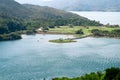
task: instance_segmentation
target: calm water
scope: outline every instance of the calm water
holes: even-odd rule
[[[64,76],[71,77],[80,76],[80,75],[94,71],[103,70],[106,68],[111,67],[120,67],[120,40],[118,39],[97,38],[90,38],[90,37],[78,40],[78,42],[74,43],[67,43],[61,44],[53,43],[49,43],[48,40],[51,39],[71,37],[72,36],[58,35],[44,35],[39,34],[35,35],[31,35],[27,36],[28,35],[23,35],[23,39],[14,41],[6,41],[0,42],[0,80],[43,80],[43,78],[49,79],[53,77],[57,77]]]
[[[89,19],[99,21],[104,24],[110,23],[111,24],[116,24],[120,25],[120,12],[82,12],[78,11],[80,12],[76,11],[72,11],[73,13],[77,13],[79,15],[89,18]]]

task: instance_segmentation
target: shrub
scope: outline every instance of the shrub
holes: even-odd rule
[[[77,31],[76,30],[76,34],[84,34],[82,29],[81,29]]]

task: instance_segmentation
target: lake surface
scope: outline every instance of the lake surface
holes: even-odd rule
[[[113,25],[116,24],[120,25],[120,12],[86,12],[74,11],[70,11],[77,14],[83,16],[92,20],[100,21],[101,23],[105,24],[109,23]]]
[[[0,80],[43,80],[43,78],[50,79],[54,77],[62,77],[60,76],[74,77],[79,76],[83,74],[95,71],[102,70],[103,70],[110,67],[120,67],[120,41],[119,39],[99,38],[94,38],[90,37],[77,40],[79,42],[71,43],[64,43],[60,44],[56,43],[51,43],[47,41],[51,39],[64,38],[71,37],[73,36],[59,35],[46,35],[38,34],[36,35],[22,35],[23,39],[14,41],[6,41],[0,42]]]

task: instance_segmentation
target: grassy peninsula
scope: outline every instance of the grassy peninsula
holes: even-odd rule
[[[115,27],[117,26],[71,26],[73,27],[69,26],[58,26],[60,27],[57,26],[53,28],[48,28],[45,32],[45,33],[50,34],[61,34],[72,35],[76,38],[66,39],[68,38],[64,39],[59,39],[53,40],[49,40],[49,42],[60,43],[76,42],[73,40],[87,37],[91,36],[94,37],[101,37],[116,38],[120,38],[120,27],[119,26]],[[45,31],[38,31],[38,33],[42,33]]]

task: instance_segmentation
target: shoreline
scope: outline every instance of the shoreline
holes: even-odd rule
[[[35,34],[46,34],[59,35],[70,35],[74,37],[72,38],[68,38],[70,39],[74,39],[72,40],[76,39],[80,39],[88,37],[101,38],[109,38],[116,39],[120,39],[120,37],[114,37],[104,36],[100,36],[88,35],[83,35],[85,36],[81,35],[80,37],[76,37],[76,34],[68,33],[61,33],[57,32],[59,33],[54,32],[56,33],[52,32],[38,32]]]
[[[116,37],[102,36],[95,36],[91,34],[87,35],[79,35],[79,37],[76,36],[76,34],[70,33],[66,33],[52,32],[44,32],[40,31],[34,34],[46,34],[57,35],[69,35],[74,37],[68,39],[74,40],[79,39],[80,39],[88,37],[101,38],[105,38],[116,39],[120,39],[120,37]],[[0,40],[3,41],[13,41],[13,39],[11,40]],[[21,38],[19,39],[14,39],[17,40],[23,39]],[[22,37],[23,34],[19,35]],[[34,35],[32,34],[28,34],[31,35]],[[29,35],[27,34],[25,34],[25,35]],[[66,37],[66,39],[67,39],[67,38]]]

